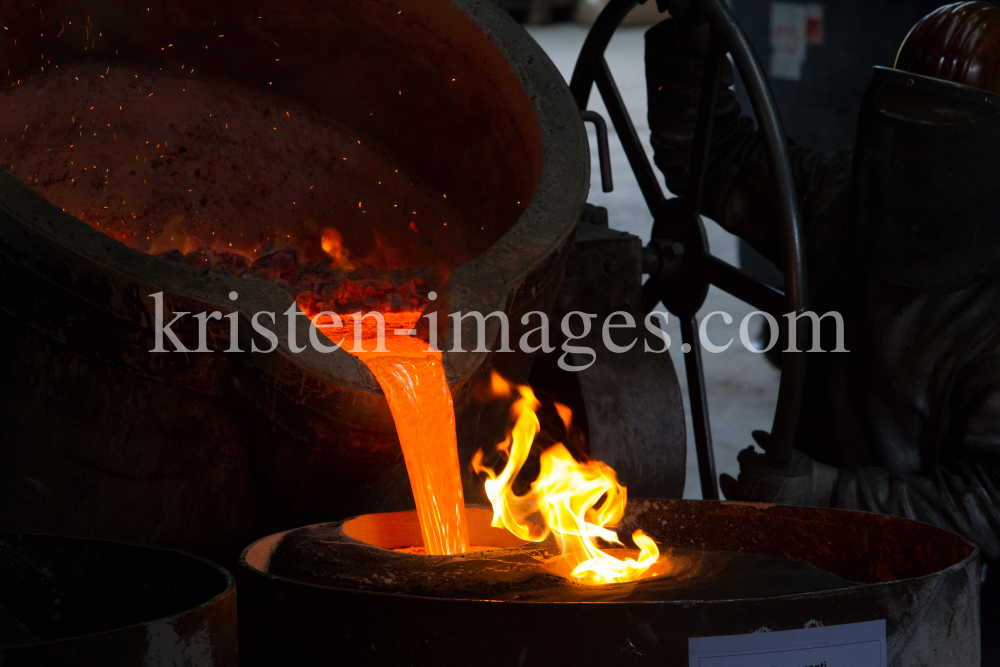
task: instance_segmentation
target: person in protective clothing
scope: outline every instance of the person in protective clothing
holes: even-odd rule
[[[817,154],[788,141],[804,225],[810,311],[842,313],[847,353],[812,353],[807,356],[807,378],[793,456],[784,468],[773,467],[752,446],[739,454],[740,478],[723,476],[720,483],[727,499],[833,507],[889,514],[931,523],[959,534],[980,547],[984,562],[1000,561],[1000,9],[986,2],[962,2],[941,7],[919,21],[904,41],[894,69],[876,68],[863,99],[855,148]],[[762,134],[741,113],[731,88],[734,73],[727,62],[719,89],[703,212],[781,266],[774,181]],[[656,162],[672,192],[685,192],[709,30],[708,25],[681,1],[662,2],[674,15],[646,32],[646,61],[649,119]],[[827,317],[823,322],[824,350],[833,350],[834,321]],[[757,432],[753,438],[766,450],[767,434]]]

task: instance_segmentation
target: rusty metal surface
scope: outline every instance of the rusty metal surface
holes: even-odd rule
[[[795,629],[885,619],[890,666],[932,665],[979,666],[979,551],[961,538],[934,527],[902,519],[835,510],[711,502],[633,500],[621,528],[625,534],[640,526],[660,542],[703,549],[737,550],[807,560],[844,577],[863,582],[846,588],[758,599],[617,603],[531,603],[436,599],[355,591],[293,582],[266,574],[266,560],[282,536],[275,535],[245,549],[239,576],[241,649],[245,665],[310,665],[334,656],[343,665],[607,665],[687,665],[687,638]]]
[[[110,542],[38,535],[4,533],[0,535],[0,663],[7,667],[195,667],[238,667],[235,581],[230,573],[213,563],[179,552]]]

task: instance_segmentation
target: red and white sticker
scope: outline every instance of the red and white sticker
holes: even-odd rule
[[[802,69],[806,59],[808,45],[822,45],[825,39],[824,8],[823,4],[808,4],[792,2],[772,2],[770,8],[771,78],[798,82],[802,77]]]
[[[825,37],[824,16],[824,6],[821,4],[810,4],[806,6],[806,43],[809,45],[823,45]]]

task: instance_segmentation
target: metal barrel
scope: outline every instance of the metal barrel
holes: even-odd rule
[[[242,554],[240,572],[240,637],[243,665],[520,665],[688,665],[688,639],[886,620],[888,665],[980,665],[979,549],[955,535],[929,525],[898,518],[840,510],[699,501],[632,500],[622,524],[630,532],[639,527],[659,542],[673,547],[747,552],[809,562],[852,583],[842,587],[812,592],[744,599],[561,603],[446,599],[351,590],[277,577],[267,573],[267,561],[285,534],[279,533],[253,543]]]
[[[0,533],[0,663],[6,667],[238,667],[235,581],[226,569],[198,557],[177,551],[98,540],[17,533]]]

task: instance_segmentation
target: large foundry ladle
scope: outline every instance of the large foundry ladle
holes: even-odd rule
[[[697,315],[712,284],[771,315],[806,312],[806,277],[800,213],[796,201],[796,190],[782,122],[763,68],[746,35],[722,0],[691,0],[709,17],[711,29],[694,140],[687,193],[666,199],[603,55],[609,42],[626,15],[643,0],[610,0],[595,22],[583,46],[569,86],[580,108],[586,109],[592,88],[596,83],[654,221],[651,241],[643,251],[643,273],[650,275],[643,287],[644,308],[649,312],[662,302],[680,321],[683,340],[689,347],[685,360],[703,498],[719,499],[702,357],[697,334],[699,325]],[[701,216],[705,179],[711,143],[718,85],[727,53],[731,54],[745,85],[765,140],[777,187],[776,200],[781,233],[785,291],[766,285],[711,254]],[[782,372],[768,455],[776,466],[788,462],[797,425],[804,383],[805,353],[784,351],[782,359]]]

